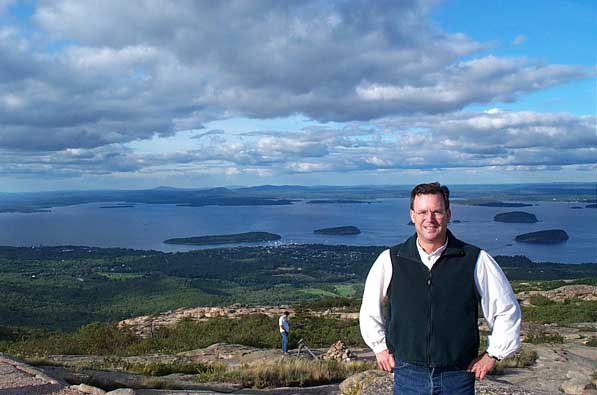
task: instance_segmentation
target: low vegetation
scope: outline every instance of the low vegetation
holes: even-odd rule
[[[117,327],[113,322],[125,318],[183,307],[231,304],[240,300],[248,304],[293,304],[296,313],[292,317],[291,348],[296,348],[301,338],[313,348],[326,348],[340,339],[350,348],[365,347],[356,320],[344,320],[308,315],[309,311],[340,308],[347,312],[358,312],[365,277],[374,259],[384,247],[365,247],[298,245],[275,248],[261,247],[204,250],[170,254],[153,251],[75,247],[17,248],[0,246],[0,292],[3,296],[0,312],[3,321],[0,327],[0,351],[29,359],[41,359],[54,354],[99,355],[109,357],[96,367],[157,376],[179,373],[196,375],[199,382],[230,382],[249,387],[300,386],[338,382],[353,373],[375,367],[363,362],[350,364],[289,358],[233,368],[218,363],[208,364],[180,361],[161,363],[131,363],[123,357],[159,353],[172,355],[222,342],[262,348],[278,348],[280,340],[276,318],[257,314],[240,319],[214,318],[201,322],[182,320],[174,326],[156,329],[150,338],[140,338],[131,329]],[[523,257],[496,257],[516,291],[548,290],[567,285],[582,284],[597,285],[597,265],[562,265],[551,263],[534,263]],[[527,334],[528,343],[560,343],[564,340],[559,334],[545,330],[545,323],[561,324],[597,321],[597,302],[574,299],[558,302],[538,295],[530,298],[531,306],[523,306],[523,321],[536,323]],[[497,375],[508,368],[530,366],[538,356],[524,346],[515,356],[499,363],[496,368]],[[594,335],[587,341],[589,346],[597,346],[597,341]]]
[[[552,323],[563,324],[579,322],[597,322],[597,301],[587,301],[574,298],[566,300],[562,302],[555,302],[543,297],[534,297],[530,300],[533,306],[522,306],[523,320],[529,322]]]
[[[523,368],[531,366],[537,361],[538,355],[534,350],[530,350],[523,345],[519,351],[514,355],[508,358],[498,362],[494,368],[491,374],[496,375],[500,375],[505,373],[506,369],[511,368]]]
[[[197,380],[201,382],[226,382],[240,384],[244,387],[266,388],[271,387],[289,387],[321,385],[340,382],[356,373],[376,368],[374,362],[358,361],[345,363],[334,361],[314,360],[302,358],[283,358],[285,359],[268,361],[249,366],[231,368],[221,365],[207,372],[198,375]]]
[[[205,322],[180,321],[176,326],[157,329],[151,338],[140,338],[128,329],[119,329],[113,324],[92,323],[84,326],[74,333],[57,333],[51,334],[47,332],[25,333],[13,336],[12,340],[0,341],[0,351],[23,357],[41,357],[54,354],[93,355],[111,355],[122,356],[155,353],[177,353],[183,351],[206,347],[215,343],[223,342],[231,344],[240,344],[260,348],[278,348],[280,341],[279,332],[277,328],[277,319],[263,315],[252,315],[242,319],[212,318]],[[293,329],[289,347],[294,348],[298,347],[298,341],[303,338],[311,347],[328,347],[336,341],[341,340],[350,347],[365,347],[356,322],[329,318],[297,315],[292,319]]]

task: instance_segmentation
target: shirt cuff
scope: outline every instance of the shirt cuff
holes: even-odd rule
[[[371,348],[374,353],[377,354],[384,351],[388,349],[386,344],[384,339],[384,341],[379,342],[379,343],[372,346]]]
[[[486,351],[486,352],[489,356],[493,357],[499,361],[500,361],[506,358],[512,354],[516,351],[508,353],[500,352],[490,347],[488,347]]]

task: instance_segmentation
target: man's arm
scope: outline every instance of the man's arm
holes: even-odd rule
[[[392,267],[389,249],[382,252],[374,263],[367,277],[359,316],[361,335],[368,346],[375,352],[378,365],[379,368],[385,371],[392,371],[394,364],[394,358],[389,352],[387,348],[385,336],[385,325],[383,313],[383,304],[392,275]]]
[[[469,370],[475,373],[477,379],[483,379],[495,365],[496,361],[507,357],[516,352],[520,346],[521,310],[508,280],[496,261],[486,251],[481,251],[475,269],[475,281],[477,289],[481,297],[481,305],[484,316],[492,333],[488,337],[488,343],[487,352],[472,362]]]

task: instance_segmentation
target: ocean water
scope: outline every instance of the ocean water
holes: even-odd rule
[[[163,244],[163,240],[170,238],[261,231],[276,233],[282,236],[281,244],[298,243],[310,243],[389,246],[400,242],[414,233],[414,227],[409,225],[408,199],[387,199],[369,203],[339,204],[308,204],[301,202],[286,206],[182,207],[171,205],[139,204],[125,208],[101,208],[106,202],[53,208],[50,213],[0,213],[0,245],[20,246],[55,245],[80,245],[104,247],[117,247],[166,251],[186,251],[199,248],[210,248],[223,246],[180,246]],[[450,228],[456,236],[489,251],[493,255],[525,255],[534,261],[570,263],[597,262],[597,210],[587,208],[573,209],[584,204],[555,202],[533,202],[533,207],[513,208],[479,207],[452,204],[452,219],[460,222],[451,224]],[[535,245],[514,242],[516,234],[554,228],[566,230],[570,237],[569,241],[556,245]],[[497,212],[524,211],[535,214],[540,222],[533,224],[513,224],[494,222],[493,217]],[[316,228],[352,225],[359,227],[363,233],[353,236],[333,236],[312,234]],[[243,245],[271,245],[275,243],[252,243]]]

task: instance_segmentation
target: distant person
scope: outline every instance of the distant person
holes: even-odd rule
[[[507,279],[497,263],[487,252],[457,239],[447,228],[451,217],[448,188],[437,183],[417,185],[410,193],[410,216],[417,233],[402,243],[382,252],[375,261],[367,277],[360,313],[360,327],[363,338],[376,355],[378,367],[385,371],[394,372],[394,395],[442,394],[446,395],[467,395],[475,393],[474,384],[475,378],[482,380],[493,368],[496,362],[511,355],[519,348],[521,315],[520,308]],[[491,329],[486,353],[479,355],[478,303]],[[384,318],[383,307],[386,296],[388,300],[387,323]]]
[[[282,340],[282,352],[284,353],[288,353],[289,326],[289,323],[288,318],[290,313],[286,310],[279,318],[279,328]]]

